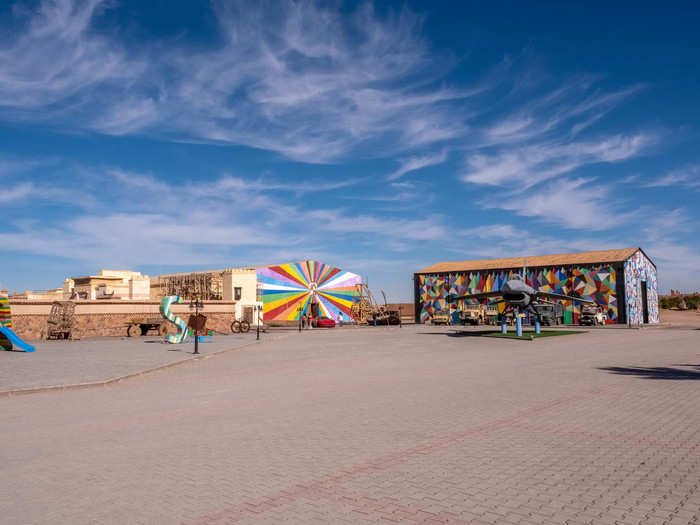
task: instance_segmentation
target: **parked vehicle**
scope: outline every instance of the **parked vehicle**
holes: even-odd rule
[[[581,314],[579,318],[579,324],[584,325],[597,326],[606,324],[607,316],[602,307],[595,305],[583,304],[581,310]]]
[[[498,317],[498,312],[497,308],[488,305],[480,304],[468,304],[463,306],[462,310],[459,313],[459,318],[462,325],[466,325],[495,324]]]
[[[336,326],[336,322],[332,319],[324,316],[314,319],[313,326],[319,328],[332,328]]]
[[[557,303],[555,304],[539,304],[533,305],[540,318],[542,324],[547,326],[564,324],[564,310],[562,304]]]
[[[446,312],[436,312],[431,318],[431,325],[451,325],[451,316]]]

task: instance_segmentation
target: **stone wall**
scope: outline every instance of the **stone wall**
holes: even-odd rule
[[[76,312],[74,318],[74,334],[79,338],[99,336],[126,336],[126,324],[131,321],[146,318],[162,319],[158,309],[159,303],[127,303],[123,301],[113,302],[88,301],[76,303]],[[46,335],[46,324],[52,303],[11,304],[13,329],[18,336],[26,340],[35,340],[44,339]],[[205,304],[202,314],[207,317],[207,328],[215,331],[229,333],[235,307],[235,302],[218,301]],[[191,313],[186,305],[174,305],[173,312],[187,321]],[[169,333],[176,333],[176,327],[168,322]],[[155,331],[149,334],[157,335]]]

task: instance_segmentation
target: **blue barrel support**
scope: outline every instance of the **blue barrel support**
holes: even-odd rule
[[[520,337],[522,337],[522,317],[518,314],[517,313],[516,320],[517,336]]]
[[[501,320],[501,333],[503,334],[507,334],[507,328],[506,319],[505,315],[502,315]]]
[[[535,334],[537,334],[539,335],[541,331],[540,320],[539,316],[536,316],[535,321]]]

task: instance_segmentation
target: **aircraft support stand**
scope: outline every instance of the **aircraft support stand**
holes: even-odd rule
[[[517,311],[516,316],[516,323],[517,333],[517,337],[522,337],[522,319]]]
[[[501,321],[501,332],[502,334],[506,334],[507,333],[507,329],[506,318],[504,314],[502,314]]]
[[[539,316],[536,316],[535,321],[535,334],[537,334],[539,335],[541,331],[540,322]]]

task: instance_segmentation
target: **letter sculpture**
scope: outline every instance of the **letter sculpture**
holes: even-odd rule
[[[160,311],[163,317],[177,326],[179,330],[176,335],[167,335],[165,341],[172,344],[183,343],[188,334],[188,328],[185,321],[171,312],[170,308],[171,304],[183,302],[181,296],[167,296],[162,299],[160,305]]]

